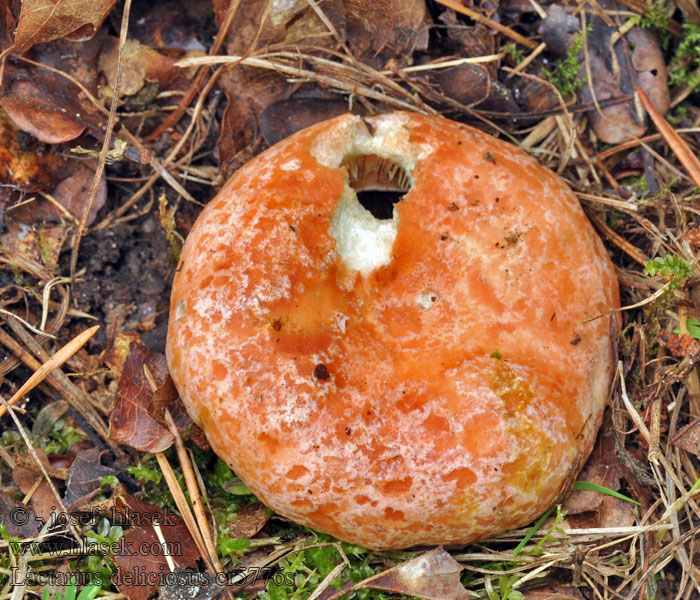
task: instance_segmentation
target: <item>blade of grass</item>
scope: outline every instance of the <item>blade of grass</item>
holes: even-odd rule
[[[552,513],[555,507],[552,506],[542,515],[516,547],[513,552],[514,557],[519,555],[519,554],[532,537],[542,526],[547,519]]]
[[[641,506],[640,502],[616,491],[601,485],[592,482],[584,481],[576,481],[573,487],[573,491],[582,490],[591,491],[611,496],[631,503],[636,505]]]

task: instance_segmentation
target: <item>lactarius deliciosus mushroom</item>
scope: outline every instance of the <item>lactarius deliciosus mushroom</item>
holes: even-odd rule
[[[280,142],[241,168],[202,212],[187,239],[173,287],[167,349],[170,370],[185,405],[218,454],[265,504],[291,519],[374,549],[466,542],[529,523],[567,492],[591,450],[606,402],[613,369],[616,323],[610,311],[620,305],[616,280],[609,257],[570,189],[555,175],[516,148],[478,130],[444,119],[403,112],[368,118],[346,115],[317,124]]]

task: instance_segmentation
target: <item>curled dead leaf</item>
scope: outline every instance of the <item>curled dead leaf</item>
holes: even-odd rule
[[[36,43],[43,43],[62,38],[69,38],[74,41],[84,41],[94,36],[99,27],[116,3],[116,0],[22,0],[22,7],[15,35],[14,48],[15,52],[24,52]]]
[[[132,38],[127,40],[125,45],[119,94],[121,98],[135,95],[148,83],[156,83],[158,91],[174,89],[185,89],[189,86],[188,70],[175,67],[175,63],[179,60],[190,56],[202,56],[202,52],[198,50],[185,53],[175,51],[161,50],[141,44],[138,40]],[[100,91],[103,96],[111,98],[116,80],[119,55],[119,43],[117,37],[108,37],[99,56],[98,69],[106,79],[107,85],[102,87]]]
[[[460,576],[463,566],[453,559],[451,555],[440,546],[415,558],[367,579],[356,585],[354,589],[367,588],[381,589],[393,593],[403,594],[428,600],[468,600],[471,596],[461,583]]]
[[[45,143],[59,143],[73,140],[86,130],[99,140],[103,135],[103,119],[98,113],[96,107],[84,98],[80,89],[68,79],[55,72],[33,65],[17,66],[9,62],[5,66],[5,93],[0,99],[0,104],[19,128]],[[67,74],[76,79],[94,95],[97,90],[97,56],[104,37],[101,33],[86,43],[77,44],[60,40],[38,46],[33,51],[33,59],[37,62]]]
[[[176,423],[184,428],[187,418],[185,409],[177,406],[179,402],[168,373],[164,355],[153,352],[140,343],[136,342],[131,344],[129,354],[124,364],[118,387],[113,410],[110,419],[110,438],[144,452],[153,452],[164,451],[174,442],[173,438],[163,420],[164,412],[167,407],[172,413]],[[153,392],[144,368],[149,370],[157,387]]]

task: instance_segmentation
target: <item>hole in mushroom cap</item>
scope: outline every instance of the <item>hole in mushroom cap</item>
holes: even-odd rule
[[[362,206],[372,214],[376,219],[385,220],[393,219],[393,205],[400,201],[411,186],[410,176],[402,166],[394,161],[374,154],[357,154],[344,157],[342,164],[348,171],[348,185],[356,191],[358,200]]]
[[[336,249],[342,261],[350,268],[366,275],[378,267],[388,265],[392,258],[392,247],[397,234],[399,217],[394,207],[412,187],[413,179],[406,167],[394,160],[371,153],[347,153],[339,164],[347,170],[346,190],[332,219],[330,232],[336,243]]]

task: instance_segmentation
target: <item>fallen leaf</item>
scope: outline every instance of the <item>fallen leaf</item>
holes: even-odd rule
[[[348,103],[342,100],[331,100],[327,98],[314,98],[300,97],[273,103],[266,107],[259,118],[261,132],[267,144],[272,145],[294,133],[304,128],[323,120],[338,116],[348,111]]]
[[[20,222],[34,226],[44,223],[66,222],[73,226],[79,220],[95,175],[96,161],[92,160],[86,161],[64,159],[61,165],[55,170],[54,179],[58,180],[56,184],[44,188],[65,211],[44,198],[38,197],[30,204],[20,206],[12,212],[13,218]],[[103,173],[98,185],[96,194],[88,214],[86,225],[92,225],[99,211],[104,207],[107,197],[107,186],[106,179]],[[71,215],[75,221],[71,220]]]
[[[104,361],[117,379],[121,377],[125,363],[129,355],[132,342],[141,342],[141,338],[138,332],[130,331],[118,333],[109,344],[105,352]]]
[[[225,526],[229,534],[233,538],[250,538],[256,535],[265,525],[269,519],[269,511],[261,504],[245,504],[235,511],[235,518],[227,522]]]
[[[21,8],[21,0],[0,0],[0,52],[12,47],[14,42],[14,35]]]
[[[304,42],[320,47],[330,47],[336,43],[325,24],[318,16],[306,0],[291,0],[271,3],[266,0],[247,0],[244,10],[238,10],[229,29],[226,41],[226,50],[229,55],[241,55],[254,50],[253,44],[260,48],[274,44],[298,44]],[[341,0],[327,0],[320,7],[328,21],[333,25],[341,37],[345,38],[345,12]],[[229,0],[212,0],[217,26],[221,27],[226,13],[229,7]],[[263,17],[267,12],[267,16],[263,22]]]
[[[20,67],[8,62],[5,66],[5,93],[0,99],[0,104],[18,127],[45,143],[59,143],[75,139],[86,130],[99,140],[103,138],[103,118],[97,113],[97,109],[84,98],[80,89],[65,77],[42,68],[29,65]],[[97,91],[97,56],[105,35],[101,34],[87,42],[80,44],[60,40],[38,46],[34,51],[34,60],[72,76],[94,95]]]
[[[190,440],[201,449],[207,451],[211,450],[211,446],[208,441],[202,429],[197,425],[193,423],[193,424],[189,432],[189,440]]]
[[[88,197],[95,175],[96,166],[91,160],[91,164],[81,163],[75,165],[73,173],[68,177],[59,182],[51,195],[74,217],[79,220]],[[104,207],[107,197],[107,186],[106,179],[103,173],[99,181],[95,197],[88,213],[86,225],[90,226],[95,220],[98,212]],[[58,209],[52,207],[55,214],[58,214]]]
[[[433,71],[428,71],[423,74],[436,82],[444,95],[466,106],[478,107],[482,109],[498,112],[517,113],[521,112],[509,89],[490,74],[486,67],[474,64],[462,64],[457,66]]]
[[[179,60],[191,56],[202,56],[202,51],[184,52],[171,51],[169,56],[155,48],[144,45],[136,39],[131,38],[126,41],[123,53],[123,62],[119,93],[121,97],[133,96],[141,90],[147,82],[157,84],[157,91],[175,90],[185,90],[189,85],[188,70],[175,67],[175,63]],[[116,80],[119,55],[119,40],[115,37],[108,37],[99,56],[98,70],[104,75],[107,85],[100,88],[101,95],[106,98],[111,98]]]
[[[447,8],[441,13],[439,20],[445,25],[445,33],[450,43],[449,50],[453,50],[466,57],[474,57],[495,54],[495,41],[494,37],[486,26],[477,22],[472,25],[467,25],[458,18],[454,10]],[[485,65],[491,76],[496,76],[498,62],[494,61]]]
[[[155,395],[144,372],[144,366],[148,367],[158,387],[162,388],[168,375],[165,356],[148,350],[142,343],[132,343],[119,382],[113,410],[110,419],[110,438],[144,452],[157,452],[166,450],[174,441],[172,436],[162,421],[162,411],[164,407],[160,406],[161,414],[157,414],[155,403]]]
[[[217,145],[220,166],[227,178],[264,147],[258,118],[269,105],[287,98],[292,90],[292,86],[285,77],[274,72],[265,70],[239,66],[233,69],[227,69],[219,79],[219,86],[226,95],[228,102],[222,118],[221,129]]]
[[[657,35],[650,29],[635,27],[625,35],[632,50],[630,60],[635,71],[638,85],[646,94],[655,110],[662,115],[666,114],[670,107],[670,94],[667,82],[666,65]]]
[[[700,418],[698,418],[693,421],[679,430],[670,441],[671,444],[699,457],[700,457]]]
[[[14,51],[23,53],[36,43],[45,43],[54,40],[68,37],[74,41],[84,41],[94,36],[100,26],[115,4],[117,0],[23,0],[14,42]]]
[[[84,452],[79,453],[74,459],[70,467],[63,501],[69,511],[79,509],[100,491],[100,478],[117,474],[116,470],[101,464],[99,459],[102,453],[98,448],[93,448]]]
[[[51,97],[32,81],[15,81],[10,87],[9,94],[0,99],[0,103],[19,128],[31,134],[39,140],[46,143],[58,143],[74,139],[83,133],[85,125],[71,115],[56,110]]]
[[[129,35],[139,40],[142,44],[156,48],[175,48],[185,50],[194,50],[205,51],[206,47],[200,40],[200,36],[211,33],[212,39],[214,35],[210,3],[204,2],[192,2],[188,0],[168,0],[153,2],[138,2],[132,5],[131,17],[129,27]]]
[[[404,594],[428,600],[466,600],[470,598],[469,593],[460,582],[460,574],[464,567],[456,561],[440,546],[415,558],[365,580],[355,585],[353,589],[370,588],[379,589],[393,593]]]
[[[131,526],[119,543],[112,557],[117,567],[117,589],[131,600],[147,600],[158,588],[158,576],[167,572],[168,568],[165,551],[170,555],[175,563],[181,567],[190,567],[195,565],[200,555],[182,519],[178,516],[166,510],[138,499],[128,494],[121,494],[121,511],[116,509],[114,520],[122,524],[129,522]],[[165,549],[160,542],[152,525],[154,521],[158,522],[166,545]],[[153,574],[147,579],[143,579],[143,573]]]
[[[0,491],[0,523],[4,524],[7,534],[14,537],[25,538],[33,537],[39,529],[40,522],[37,518],[32,507],[23,504],[14,500],[4,491]]]
[[[27,494],[33,487],[38,479],[42,480],[31,496],[30,504],[31,508],[36,515],[35,520],[38,525],[42,525],[48,521],[56,510],[57,501],[49,485],[42,475],[38,475],[28,468],[23,466],[17,466],[13,469],[12,478],[14,482],[23,494]]]
[[[412,55],[415,50],[423,50],[427,49],[429,19],[425,2],[421,0],[386,0],[368,3],[363,0],[344,0],[346,27],[349,45],[352,51],[366,63],[376,67],[382,67],[390,60],[394,61],[398,66],[410,64]]]

